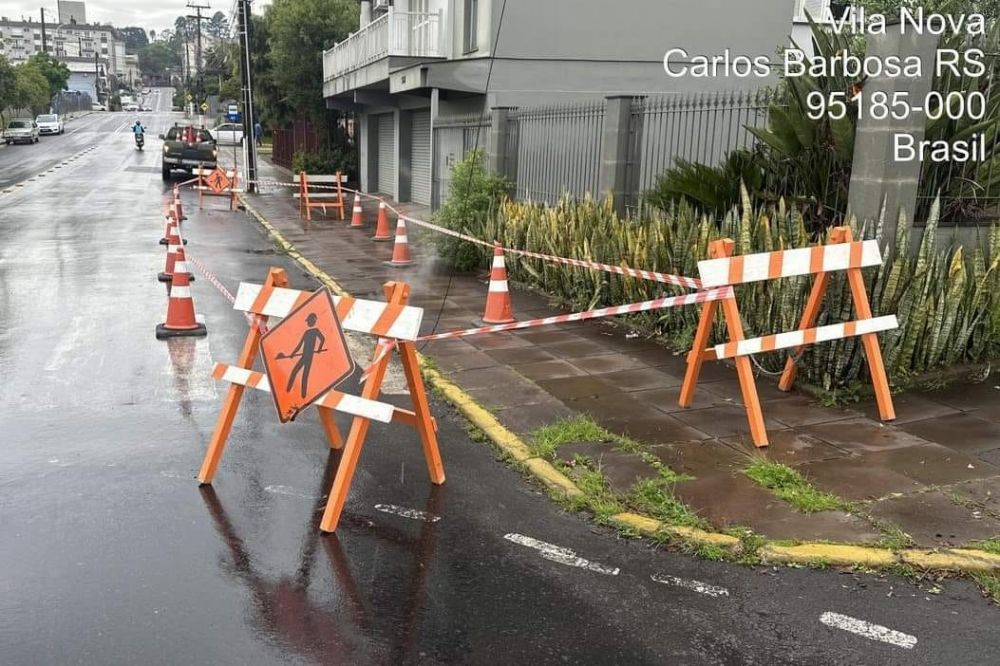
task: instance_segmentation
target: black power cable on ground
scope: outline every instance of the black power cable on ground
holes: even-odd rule
[[[490,60],[484,90],[484,107],[480,113],[479,121],[476,126],[475,139],[472,154],[478,156],[480,136],[488,108],[489,100],[488,96],[491,78],[498,48],[500,35],[504,18],[507,0],[503,0],[491,49]],[[430,334],[437,334],[440,320],[447,303],[447,299],[455,276],[455,263],[457,259],[461,241],[457,240],[453,242],[454,251],[451,258],[449,276],[445,291]],[[476,169],[470,169],[468,177],[467,188],[471,187],[472,179]],[[425,341],[418,351],[422,352],[430,341]]]

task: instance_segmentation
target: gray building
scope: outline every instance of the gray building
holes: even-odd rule
[[[777,47],[787,42],[795,15],[801,12],[800,0],[632,0],[620,3],[594,0],[398,0],[362,2],[360,30],[324,53],[324,93],[329,107],[355,112],[359,120],[361,189],[380,192],[399,200],[429,205],[440,200],[450,162],[469,145],[442,146],[435,128],[453,118],[487,113],[491,109],[602,100],[609,96],[755,89],[774,80],[738,76],[728,69],[707,78],[666,76],[663,57],[672,49],[682,49],[690,57],[723,55],[774,58]],[[684,64],[683,56],[671,56],[671,63]],[[475,144],[486,146],[486,133]]]
[[[62,0],[58,0],[58,10],[59,22],[65,24],[86,24],[86,7],[85,2]]]

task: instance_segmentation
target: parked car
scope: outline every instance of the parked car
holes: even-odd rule
[[[210,170],[216,168],[218,151],[215,141],[209,132],[203,128],[175,125],[169,129],[167,133],[158,136],[163,140],[162,155],[162,180],[170,180],[172,170],[184,170],[189,174],[198,166]]]
[[[3,133],[3,139],[7,145],[14,143],[37,143],[39,140],[39,129],[37,124],[31,119],[12,119],[8,124]]]
[[[221,145],[242,145],[243,139],[243,125],[234,123],[225,123],[217,126],[209,131],[214,140]]]
[[[35,122],[37,124],[40,134],[63,134],[65,130],[63,121],[58,114],[44,114],[36,117]]]
[[[139,105],[138,105],[134,103],[130,103],[125,106],[124,110],[127,112],[138,112],[140,109]]]
[[[106,105],[102,104],[93,104],[92,107],[92,111],[107,111],[107,109]]]

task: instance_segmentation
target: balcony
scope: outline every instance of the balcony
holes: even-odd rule
[[[324,82],[327,83],[389,57],[415,58],[446,58],[445,50],[442,13],[428,13],[395,11],[391,6],[388,12],[324,53]]]

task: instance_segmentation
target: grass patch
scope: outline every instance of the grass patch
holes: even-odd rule
[[[997,575],[985,573],[973,573],[972,578],[980,588],[985,596],[991,600],[995,604],[1000,605],[1000,579]]]
[[[761,459],[752,463],[744,472],[752,481],[769,490],[801,512],[810,513],[849,508],[848,503],[832,494],[817,490],[800,473],[785,465]]]
[[[600,471],[586,467],[582,458],[577,457],[578,466],[571,467],[557,462],[556,467],[572,479],[583,494],[578,496],[567,498],[563,501],[565,507],[574,511],[589,510],[600,524],[610,524],[610,517],[623,512],[624,508],[618,497],[613,493],[604,474]]]
[[[535,455],[551,460],[560,446],[574,442],[614,442],[614,435],[597,424],[589,415],[580,414],[537,429],[531,436],[532,441],[531,446],[532,451]]]
[[[1000,537],[996,537],[991,539],[980,541],[974,544],[975,547],[995,555],[1000,555]]]
[[[670,525],[677,525],[710,529],[709,525],[695,514],[689,507],[675,497],[672,490],[672,484],[662,478],[649,478],[639,480],[630,490],[625,499],[626,503],[641,512],[658,519]]]

